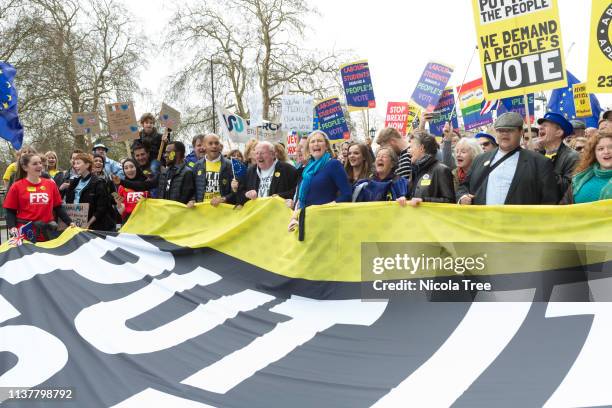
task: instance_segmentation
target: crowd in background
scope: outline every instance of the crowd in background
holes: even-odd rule
[[[103,231],[113,231],[128,220],[140,199],[163,199],[181,202],[191,209],[198,203],[245,205],[247,201],[270,196],[282,197],[293,211],[288,228],[293,231],[303,221],[306,207],[334,202],[396,201],[400,206],[418,206],[421,202],[454,203],[461,205],[536,205],[577,204],[612,198],[612,110],[602,114],[598,129],[585,127],[581,121],[567,121],[562,115],[549,112],[536,121],[538,126],[525,127],[522,116],[512,112],[499,115],[490,131],[468,136],[446,125],[441,140],[426,132],[424,124],[432,117],[425,114],[419,128],[405,136],[392,127],[380,130],[375,141],[367,137],[364,143],[349,141],[332,144],[324,132],[317,130],[300,138],[294,158],[289,158],[284,144],[253,140],[248,142],[243,151],[236,149],[225,151],[221,138],[214,134],[199,135],[193,138],[190,154],[183,142],[170,140],[169,132],[159,133],[152,114],[144,114],[140,120],[142,130],[131,146],[131,157],[116,161],[108,156],[108,148],[102,143],[95,144],[91,153],[74,149],[68,167],[62,172],[56,152],[41,153],[25,145],[4,174],[3,182],[8,191],[3,205],[7,212],[7,225],[14,235],[18,228],[30,222],[37,223],[39,241],[52,237],[45,229],[55,229],[57,220],[74,225],[61,204],[88,204],[87,222],[82,227]],[[236,172],[241,166],[246,172]]]

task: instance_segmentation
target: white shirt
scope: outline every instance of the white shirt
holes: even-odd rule
[[[505,202],[513,179],[515,174],[519,159],[520,152],[516,152],[497,167],[490,173],[487,182],[486,201],[486,205],[503,205]],[[494,164],[508,153],[498,150],[488,167],[494,165]]]
[[[258,193],[257,192],[258,197],[268,197],[272,179],[275,168],[277,161],[276,159],[273,164],[266,170],[262,170],[257,166],[257,173],[260,180],[259,186]]]

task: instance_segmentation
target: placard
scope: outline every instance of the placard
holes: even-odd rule
[[[587,89],[589,93],[612,93],[612,2],[609,0],[592,0],[590,32],[589,49],[588,66]]]
[[[350,139],[350,132],[338,97],[333,97],[320,101],[316,106],[316,110],[319,121],[319,130],[323,131],[328,137],[331,143],[335,143]]]
[[[296,95],[283,95],[281,105],[281,121],[283,129],[290,131],[301,131],[310,132],[313,128],[313,96],[298,94]]]
[[[100,132],[100,125],[99,116],[97,112],[82,112],[80,113],[72,113],[72,123],[73,131],[74,135],[80,136],[78,135],[99,134]]]
[[[426,66],[421,77],[416,86],[411,98],[417,105],[423,108],[428,112],[430,112],[434,110],[453,72],[453,68],[444,64],[433,62],[429,62]]]
[[[139,138],[139,128],[135,113],[133,102],[124,102],[109,104],[106,105],[106,114],[111,138],[116,142],[121,142],[127,140]]]
[[[181,121],[180,116],[181,118],[180,112],[166,104],[162,102],[162,107],[159,116],[160,125],[163,127],[175,130],[180,126]]]
[[[71,219],[76,226],[84,229],[89,220],[88,216],[89,212],[89,203],[82,203],[78,204],[62,204],[62,207]],[[62,230],[68,227],[61,219],[58,222],[58,229]]]
[[[349,112],[367,109],[376,107],[376,104],[368,61],[366,60],[362,60],[346,64],[340,67],[341,76],[346,97],[346,103]]]

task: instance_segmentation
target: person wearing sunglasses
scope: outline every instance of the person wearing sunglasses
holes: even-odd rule
[[[484,152],[489,152],[495,150],[498,146],[495,137],[487,133],[479,133],[475,135],[475,138],[480,146]]]

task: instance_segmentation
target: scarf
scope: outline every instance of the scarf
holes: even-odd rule
[[[330,152],[326,152],[324,155],[317,160],[311,159],[304,169],[302,176],[302,181],[300,185],[298,198],[300,204],[300,208],[304,208],[305,204],[305,200],[309,192],[312,179],[327,163],[331,158]]]
[[[464,182],[466,175],[467,177],[467,172],[462,168],[457,167],[457,177],[458,181],[460,184]]]
[[[601,169],[599,163],[595,163],[582,172],[573,177],[572,184],[573,182],[573,194],[576,195],[585,184],[593,177],[608,178],[609,180],[608,184],[602,189],[601,194],[599,198],[601,200],[608,199],[612,199],[612,170]]]

